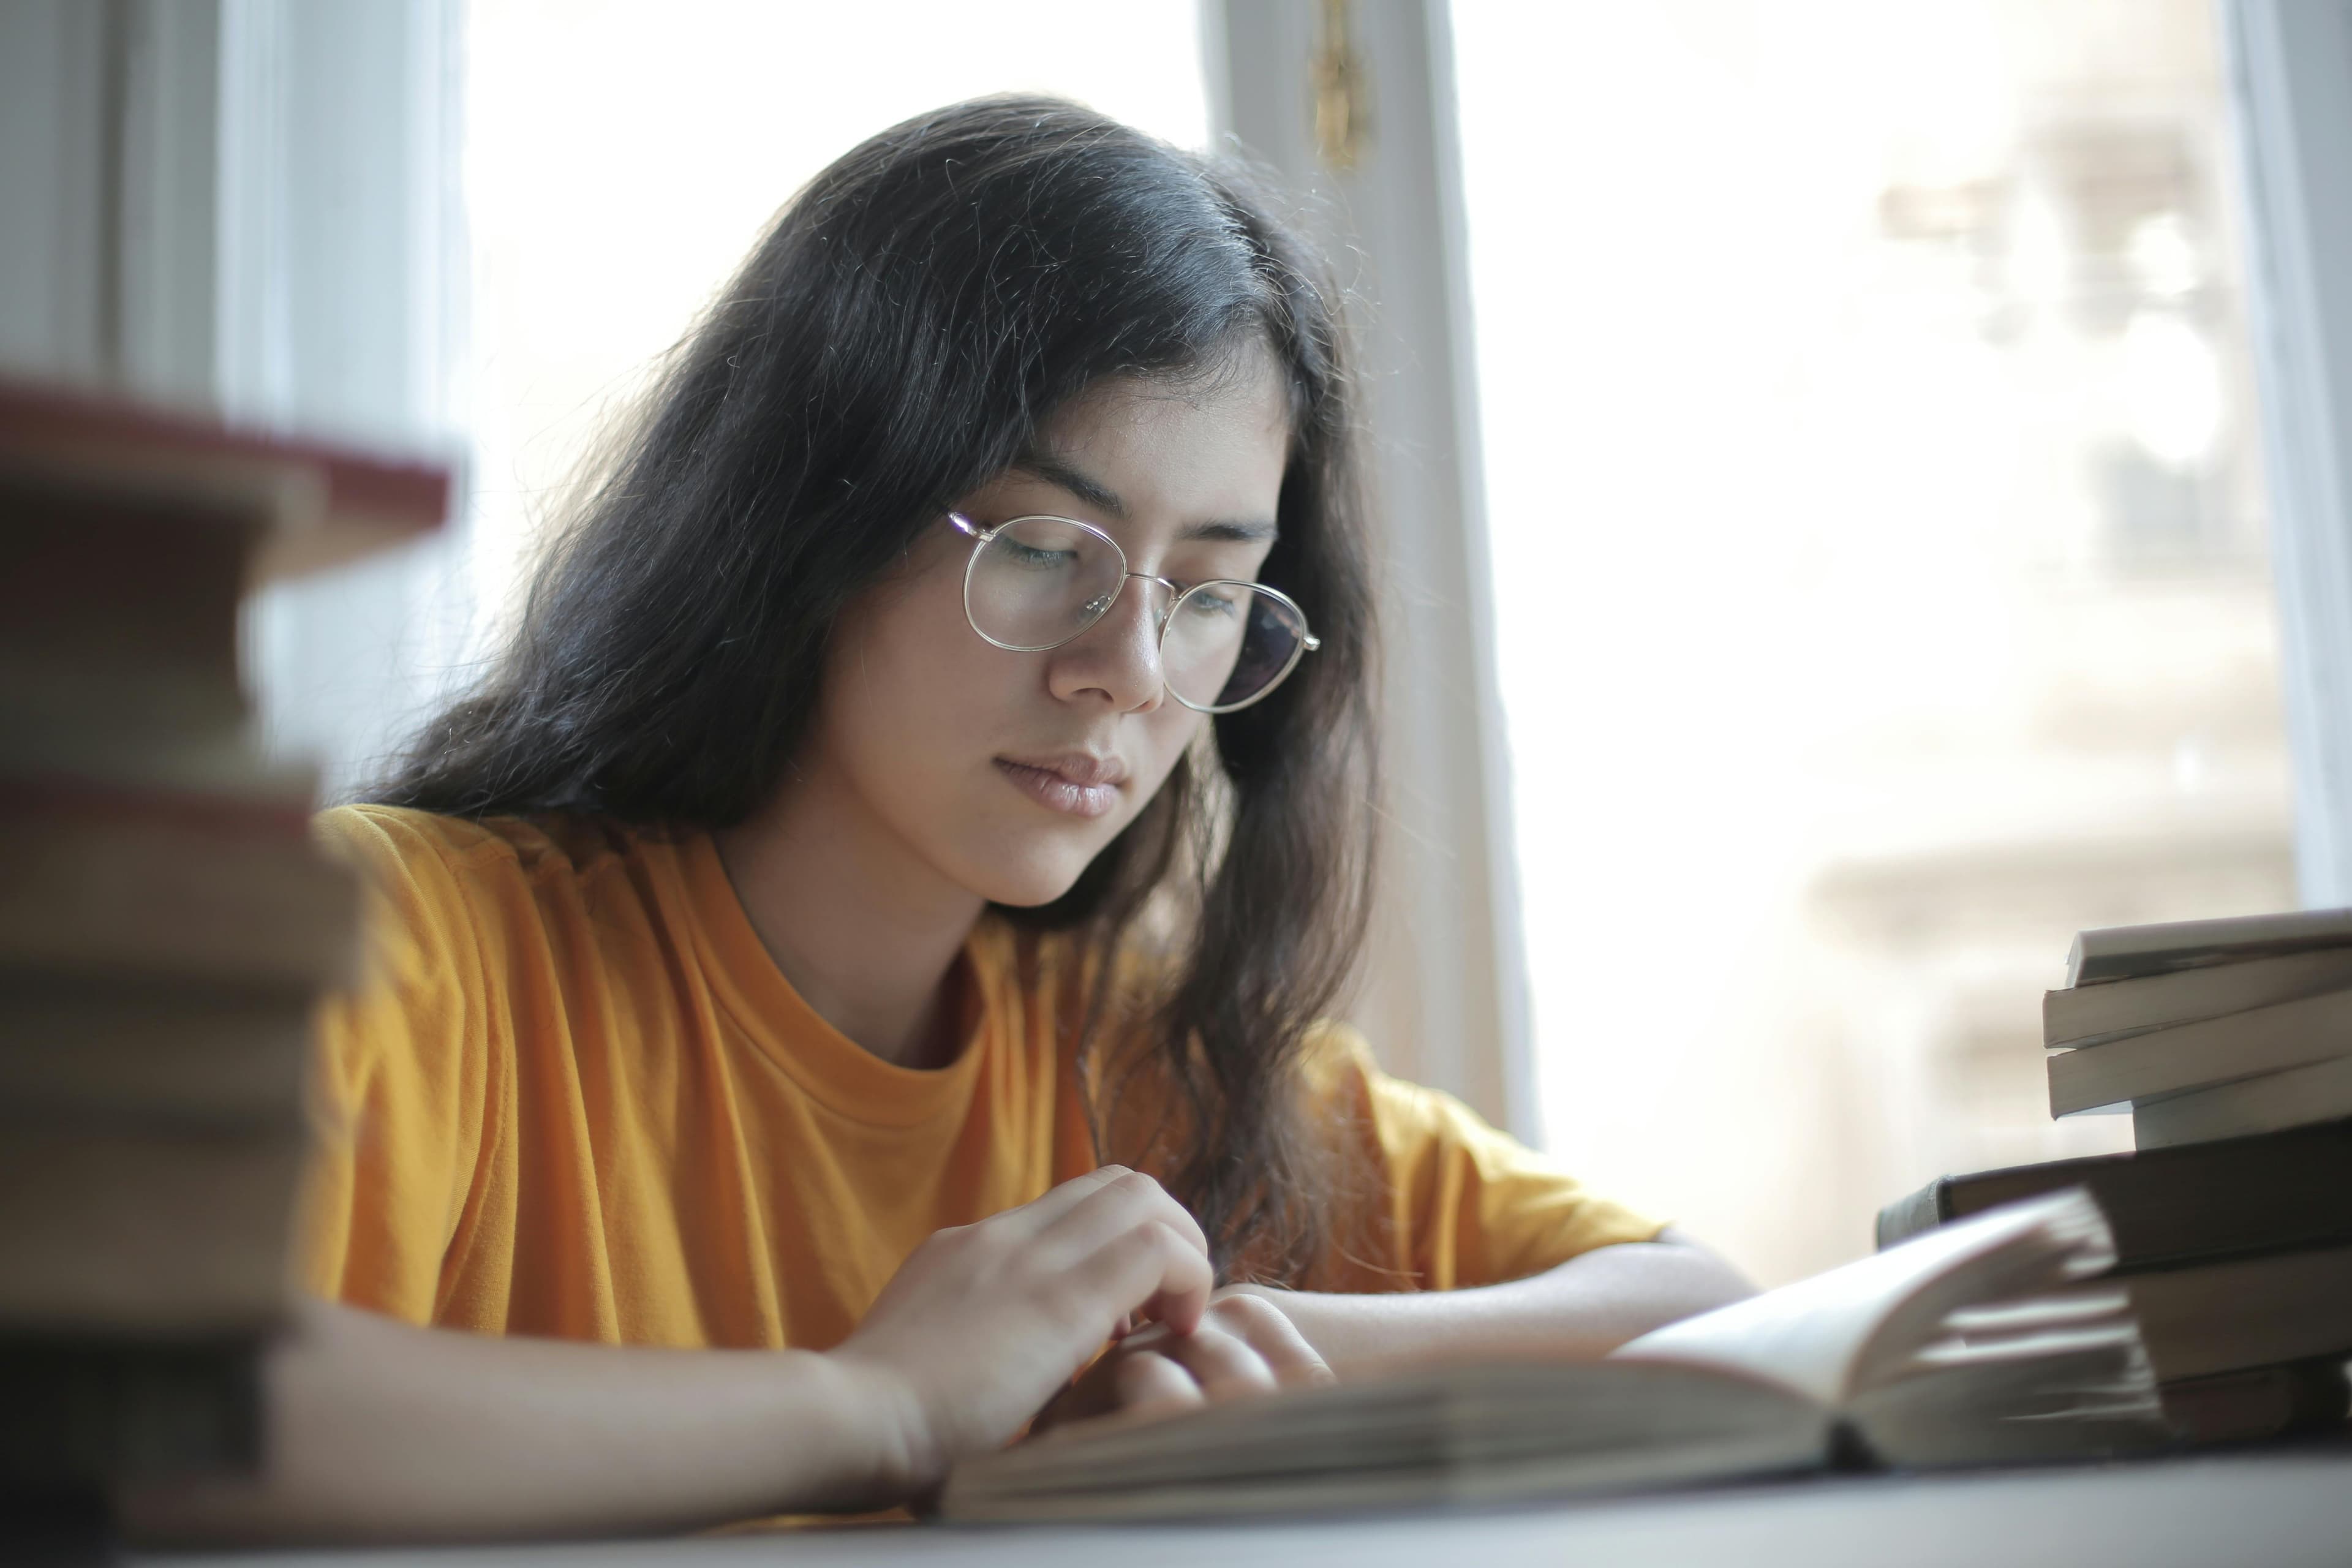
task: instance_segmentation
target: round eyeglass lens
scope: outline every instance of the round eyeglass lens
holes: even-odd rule
[[[1262,695],[1294,667],[1304,648],[1305,628],[1300,613],[1286,601],[1241,582],[1212,581],[1189,587],[1171,606],[1160,650],[1169,689],[1189,707],[1217,711],[1241,706]]]
[[[965,580],[965,605],[974,627],[992,642],[1014,650],[1032,651],[1052,647],[1079,634],[1103,615],[1124,581],[1124,565],[1116,552],[1092,531],[1065,520],[1037,517],[1017,520],[1002,527],[974,555]]]

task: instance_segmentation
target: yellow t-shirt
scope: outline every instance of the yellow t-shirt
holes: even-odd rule
[[[760,943],[706,834],[645,834],[588,818],[462,820],[359,805],[323,814],[318,830],[373,886],[366,981],[322,1010],[318,1081],[325,1123],[305,1203],[299,1277],[317,1293],[423,1324],[622,1343],[823,1349],[844,1340],[905,1257],[929,1233],[1015,1206],[1097,1165],[1055,984],[1043,981],[1037,942],[983,919],[965,949],[976,994],[962,1052],[940,1070],[909,1070],[866,1054],[796,995]],[[1352,1032],[1336,1029],[1324,1090],[1344,1104],[1387,1211],[1374,1257],[1351,1257],[1335,1278],[1342,1289],[1443,1289],[1525,1277],[1601,1244],[1652,1238],[1658,1226],[1594,1196],[1448,1098],[1381,1075]]]

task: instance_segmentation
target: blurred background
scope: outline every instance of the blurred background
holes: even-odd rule
[[[0,198],[42,220],[0,227],[0,367],[121,384],[251,418],[459,456],[469,481],[457,525],[405,555],[270,593],[249,608],[247,633],[273,745],[321,757],[346,790],[495,643],[568,478],[794,189],[856,140],[929,106],[1005,89],[1072,95],[1183,146],[1245,147],[1305,203],[1352,293],[1384,489],[1398,776],[1391,903],[1358,1011],[1385,1058],[1548,1146],[1595,1185],[1687,1226],[1773,1284],[1866,1251],[1874,1208],[1938,1173],[2130,1146],[2127,1118],[2048,1119],[2038,1012],[2077,928],[2345,900],[2318,781],[2340,737],[2298,697],[2328,670],[2309,569],[2282,550],[2258,388],[2302,385],[2255,351],[2302,297],[2249,295],[2286,192],[2246,189],[2262,0],[1653,0],[1640,6],[1489,0],[1034,0],[819,8],[750,0],[8,0],[0,34]],[[2295,526],[2344,529],[2322,504]]]
[[[2202,0],[1454,7],[1501,694],[1512,755],[1539,1105],[1552,1142],[1777,1280],[1854,1254],[1858,1210],[1937,1174],[2132,1146],[2126,1116],[2049,1120],[2038,1008],[2077,928],[2294,906],[2293,818],[2217,15]]]

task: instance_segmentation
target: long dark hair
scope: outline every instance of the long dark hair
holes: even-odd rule
[[[662,373],[640,421],[557,540],[531,588],[517,632],[478,689],[428,722],[373,800],[461,816],[590,812],[644,826],[724,828],[767,802],[810,730],[830,634],[843,607],[895,565],[943,507],[1013,465],[1055,408],[1108,375],[1209,376],[1255,339],[1287,379],[1294,437],[1266,576],[1301,602],[1324,646],[1265,702],[1213,721],[1213,764],[1181,763],[1147,807],[1056,902],[1007,917],[1073,936],[1104,978],[1153,900],[1181,894],[1182,942],[1125,1034],[1150,1043],[1140,1060],[1176,1089],[1155,1150],[1106,1149],[1107,1156],[1152,1163],[1211,1235],[1221,1269],[1274,1280],[1306,1278],[1332,1237],[1319,1213],[1332,1177],[1296,1100],[1303,1042],[1341,993],[1363,943],[1371,882],[1373,609],[1350,394],[1332,283],[1246,169],[1180,151],[1070,102],[1023,96],[974,100],[902,122],[844,155],[795,197]],[[1118,999],[1106,978],[1083,1008],[1086,1061]]]

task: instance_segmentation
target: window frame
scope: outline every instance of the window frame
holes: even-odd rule
[[[2248,273],[2245,289],[2270,507],[2271,551],[2280,619],[2281,672],[2295,795],[2295,847],[2300,896],[2307,907],[2352,905],[2352,205],[2340,198],[2352,185],[2352,0],[2221,0],[2220,15]]]
[[[1510,783],[1496,674],[1450,11],[1445,0],[1202,0],[1203,49],[1213,144],[1256,159],[1277,176],[1337,266],[1351,321],[1385,574],[1383,759],[1388,788],[1379,910],[1362,984],[1349,1011],[1391,1071],[1451,1093],[1529,1143],[1539,1142]],[[1316,63],[1326,17],[1342,17],[1358,69],[1364,132],[1353,168],[1334,171],[1318,154],[1314,124]]]

